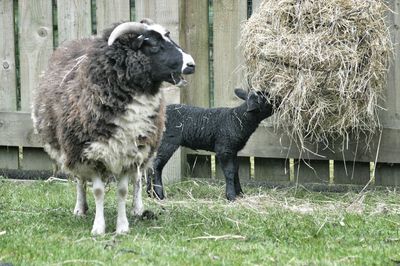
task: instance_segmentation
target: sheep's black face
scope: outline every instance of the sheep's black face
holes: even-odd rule
[[[159,81],[165,81],[179,86],[187,84],[181,74],[192,74],[195,70],[195,64],[193,58],[182,50],[169,36],[169,32],[159,25],[155,24],[150,26],[149,25],[149,30],[142,34],[143,42],[140,49],[142,50],[145,55],[149,57],[151,64],[152,79]]]

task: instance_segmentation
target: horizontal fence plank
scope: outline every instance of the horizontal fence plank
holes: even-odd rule
[[[34,134],[30,114],[25,112],[0,112],[0,146],[13,146],[40,147],[42,146],[37,135]],[[271,129],[259,128],[252,136],[243,150],[239,152],[239,156],[247,157],[252,156],[267,158],[299,158],[300,153],[296,148],[284,143],[280,144],[280,137],[273,133]],[[397,155],[400,148],[400,130],[394,129],[384,129],[382,137],[381,144],[379,151],[378,162],[400,163],[400,156]],[[338,150],[336,152],[328,151],[318,151],[321,155],[326,156],[326,160],[330,159],[335,160],[343,160],[343,156],[348,161],[353,161],[354,157],[355,143],[353,143],[348,150],[342,152]],[[374,152],[365,152],[358,151],[355,160],[362,162],[367,162],[374,161],[376,156]],[[195,151],[188,149],[188,154],[210,155],[215,153],[204,151]],[[301,158],[314,159],[321,159],[321,157],[313,154],[304,152]],[[317,150],[316,147],[311,146],[307,147],[312,151]]]

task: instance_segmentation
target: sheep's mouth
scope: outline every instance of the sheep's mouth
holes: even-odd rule
[[[171,73],[171,79],[170,83],[171,83],[179,87],[181,87],[187,85],[188,82],[185,80],[181,73]]]

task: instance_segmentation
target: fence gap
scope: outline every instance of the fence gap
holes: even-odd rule
[[[254,157],[254,172],[256,180],[264,180],[272,182],[290,182],[290,167],[289,160],[283,159],[266,158],[262,158]]]
[[[351,184],[364,185],[368,183],[370,179],[370,164],[369,162],[339,161],[334,161],[334,184]]]
[[[381,186],[400,186],[400,164],[399,164],[377,163],[375,167],[375,184]]]
[[[330,178],[330,174],[329,161],[325,160],[303,160],[295,159],[294,164],[294,182],[303,183],[316,183],[329,184]]]
[[[207,155],[201,155],[187,154],[187,161],[188,167],[185,175],[193,178],[210,178],[211,176],[211,156]]]

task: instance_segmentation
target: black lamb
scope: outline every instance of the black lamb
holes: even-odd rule
[[[261,121],[273,114],[275,109],[279,107],[280,100],[272,101],[267,93],[251,91],[249,93],[242,89],[235,89],[235,94],[246,102],[234,108],[203,108],[180,104],[167,105],[166,116],[166,128],[156,157],[153,164],[153,173],[150,173],[147,182],[147,192],[150,196],[152,189],[151,183],[153,182],[154,195],[160,199],[164,199],[162,180],[162,171],[165,165],[176,150],[181,146],[197,150],[201,150],[212,151],[216,153],[217,158],[221,164],[226,180],[226,196],[228,200],[235,200],[235,198],[243,193],[240,183],[238,173],[238,163],[237,154],[245,145],[252,134],[256,129]]]

